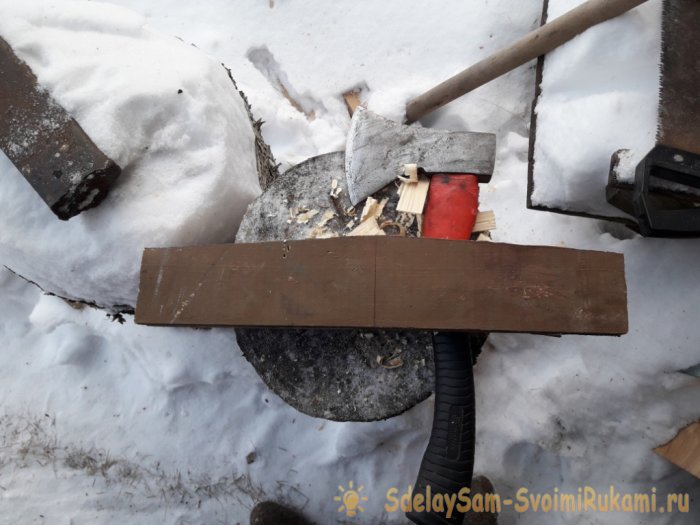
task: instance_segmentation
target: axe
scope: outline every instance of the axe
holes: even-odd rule
[[[354,114],[346,146],[346,169],[348,189],[352,203],[356,204],[402,175],[404,164],[417,164],[420,172],[431,178],[424,213],[422,236],[466,241],[472,233],[478,208],[479,182],[489,182],[495,163],[495,135],[486,133],[456,132],[411,127],[387,120],[363,108],[358,108]],[[485,335],[455,332],[433,333],[435,373],[435,403],[432,432],[420,468],[413,494],[422,494],[425,502],[433,494],[458,494],[460,490],[471,485],[473,469],[475,436],[473,358],[485,340]],[[413,512],[406,516],[417,525],[461,524],[464,515],[456,511],[450,518],[437,511]]]

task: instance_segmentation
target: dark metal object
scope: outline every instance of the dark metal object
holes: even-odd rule
[[[100,150],[80,126],[38,83],[31,69],[15,55],[9,44],[0,38],[0,148],[12,162],[56,215],[63,220],[67,220],[85,210],[98,205],[106,196],[110,186],[120,174],[120,167]]]
[[[700,74],[700,51],[698,47],[698,40],[700,29],[700,3],[696,0],[663,0],[662,32],[661,77],[659,105],[659,117],[657,143],[691,153],[700,154]]]
[[[437,130],[404,125],[384,118],[359,106],[353,115],[346,145],[345,168],[347,175],[347,186],[351,202],[355,205],[393,181],[402,174],[404,164],[416,164],[427,173],[466,173],[479,176],[481,182],[488,182],[495,167],[496,139],[495,134]]]
[[[606,193],[607,201],[633,216],[637,223],[633,228],[645,236],[680,237],[700,237],[700,208],[695,207],[699,197],[692,190],[700,190],[700,94],[697,89],[700,84],[700,54],[697,47],[697,35],[700,24],[700,3],[696,0],[663,0],[661,74],[657,144],[638,165],[635,172],[635,181],[631,191],[623,185],[617,184],[612,170]]]
[[[685,151],[657,145],[643,160],[636,168],[633,201],[634,212],[639,224],[640,233],[645,236],[662,236],[666,237],[677,236],[695,236],[700,235],[700,208],[693,207],[682,209],[665,209],[656,205],[650,194],[650,189],[652,178],[661,179],[688,187],[700,189],[700,155],[691,154]]]
[[[633,200],[635,183],[621,180],[618,175],[620,155],[627,150],[620,150],[613,154],[606,189],[606,200],[612,205],[629,215],[629,219],[619,219],[619,221],[635,232],[640,233],[639,221],[631,218],[636,216]],[[672,187],[667,184],[664,186],[662,182],[654,177],[651,177],[648,182],[648,191],[645,197],[651,207],[661,210],[695,209],[696,203],[700,204],[700,194],[683,193],[678,191],[678,187]]]

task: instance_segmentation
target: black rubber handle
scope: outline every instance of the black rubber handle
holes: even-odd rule
[[[425,502],[428,486],[430,495],[441,494],[458,494],[463,487],[470,487],[473,472],[475,437],[475,418],[473,366],[470,334],[457,332],[434,333],[433,338],[435,369],[435,402],[432,432],[422,461],[413,494],[423,494]],[[415,512],[406,512],[407,519],[418,525],[462,525],[464,514],[457,511],[456,506],[449,520],[445,512],[431,511]]]

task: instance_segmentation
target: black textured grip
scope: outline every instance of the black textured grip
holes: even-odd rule
[[[413,494],[424,494],[423,502],[429,494],[431,499],[436,494],[452,494],[457,495],[462,488],[470,487],[473,473],[475,428],[474,386],[470,335],[466,333],[451,332],[449,333],[434,333],[433,339],[435,366],[435,403],[433,425],[429,442],[422,461]],[[421,525],[461,525],[464,517],[455,507],[452,514],[448,520],[445,512],[440,512],[435,509],[407,512],[406,516],[414,523]]]

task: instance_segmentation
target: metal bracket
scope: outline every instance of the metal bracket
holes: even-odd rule
[[[639,224],[640,233],[645,236],[668,237],[689,237],[700,236],[700,208],[695,207],[682,209],[663,209],[656,206],[650,194],[651,180],[655,178],[682,185],[688,188],[695,188],[700,189],[700,155],[695,154],[662,145],[656,145],[638,165],[635,172],[635,184],[632,198],[635,215]]]

